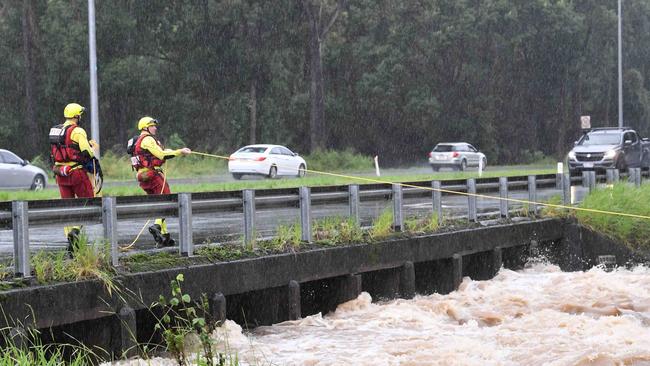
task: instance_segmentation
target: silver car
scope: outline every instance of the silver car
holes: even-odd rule
[[[462,171],[469,167],[478,167],[481,162],[484,170],[488,162],[487,161],[486,156],[470,144],[462,142],[455,143],[438,143],[429,154],[429,163],[434,171],[438,171],[440,168],[447,167]]]
[[[0,189],[22,189],[41,190],[45,188],[47,184],[47,174],[40,168],[30,164],[28,160],[24,160],[8,150],[0,149]]]

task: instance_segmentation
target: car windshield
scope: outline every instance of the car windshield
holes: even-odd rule
[[[458,147],[454,145],[437,145],[434,149],[433,151],[436,152],[444,152],[459,151]]]
[[[594,145],[613,145],[620,144],[621,134],[619,133],[590,133],[585,135],[584,135],[582,139],[580,140],[579,145],[587,146]]]
[[[267,147],[256,147],[248,146],[250,147],[245,147],[237,151],[239,153],[264,153],[267,149]]]

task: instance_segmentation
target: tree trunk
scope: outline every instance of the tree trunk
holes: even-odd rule
[[[257,78],[254,74],[251,80],[250,98],[249,102],[250,116],[250,127],[249,144],[256,144],[257,119]]]
[[[324,142],[326,138],[325,133],[324,118],[325,120],[324,93],[321,47],[321,43],[319,39],[317,30],[312,30],[309,43],[310,57],[310,76],[311,80],[310,87],[310,99],[311,103],[310,120],[310,150],[313,151],[324,148]]]
[[[39,125],[36,119],[35,71],[35,59],[34,55],[35,41],[35,29],[34,0],[24,0],[23,4],[22,23],[24,64],[25,70],[25,118],[24,123],[25,131],[33,131],[32,138],[26,139],[23,153],[38,155],[40,144],[42,140]]]

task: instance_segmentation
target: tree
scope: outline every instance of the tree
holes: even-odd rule
[[[332,26],[335,22],[339,14],[347,4],[348,0],[338,0],[334,9],[328,14],[328,8],[332,8],[327,0],[298,0],[307,19],[309,31],[308,42],[310,73],[310,100],[311,104],[310,117],[310,150],[313,151],[325,148],[325,143],[327,140],[327,129],[325,117],[324,87],[322,57],[322,48],[326,37]]]

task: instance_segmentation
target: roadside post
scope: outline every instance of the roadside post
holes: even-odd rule
[[[468,220],[471,222],[477,222],[477,200],[475,195],[476,193],[476,184],[475,179],[471,178],[467,180],[468,205]]]
[[[440,191],[441,187],[441,181],[432,181],[432,190],[433,188],[432,196],[433,214],[437,216],[437,220],[439,225],[443,224],[442,223],[442,192]]]
[[[562,162],[558,162],[557,164],[556,181],[556,189],[562,189],[562,175],[564,172],[563,164]]]
[[[180,231],[180,246],[179,251],[182,256],[190,257],[193,256],[194,247],[192,225],[192,206],[191,193],[178,193],[178,211]]]
[[[401,184],[392,184],[393,209],[393,227],[396,232],[399,232],[403,230],[403,213],[402,209],[403,201],[403,192]]]
[[[508,199],[508,181],[507,177],[499,177],[499,185],[500,207],[500,216],[503,218],[508,218],[509,214],[508,202],[507,197]]]
[[[242,191],[243,202],[244,224],[244,246],[251,245],[255,245],[254,237],[255,227],[255,190],[247,189]]]
[[[16,276],[26,278],[31,277],[29,242],[29,229],[28,206],[28,201],[12,201],[12,221],[14,245],[14,256],[15,266],[14,271]]]
[[[299,188],[300,213],[301,223],[301,240],[305,242],[312,242],[311,217],[311,203],[310,188],[303,186]]]
[[[354,220],[354,222],[360,225],[360,217],[359,208],[360,204],[359,191],[359,184],[351,184],[348,186],[349,200],[349,213],[350,217]]]
[[[533,202],[537,202],[537,196],[536,187],[537,189],[536,176],[534,175],[529,175],[528,178],[528,199],[530,203],[529,202],[528,208],[528,212],[533,214],[537,214],[537,205]]]

